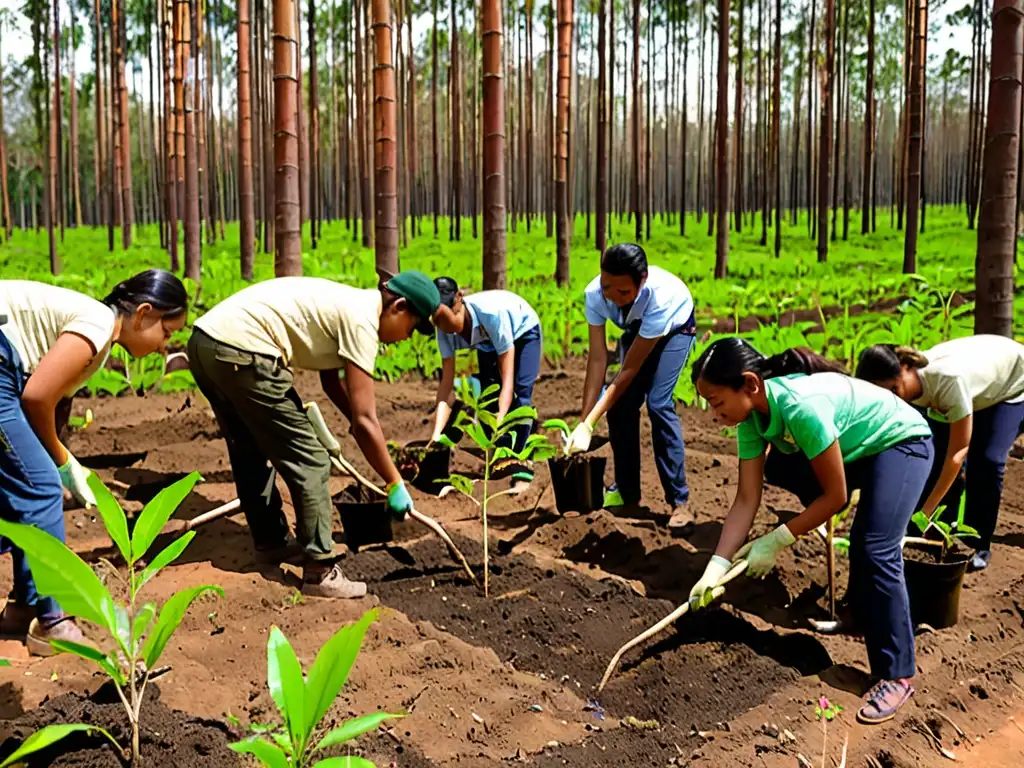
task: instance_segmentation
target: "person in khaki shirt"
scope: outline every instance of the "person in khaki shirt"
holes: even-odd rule
[[[188,347],[189,364],[199,388],[211,405],[227,443],[235,483],[257,552],[263,560],[281,562],[301,547],[304,564],[302,592],[309,595],[336,598],[357,598],[366,594],[366,584],[347,579],[336,559],[332,537],[333,509],[328,487],[331,466],[327,450],[320,444],[293,384],[293,369],[318,370],[324,392],[350,421],[355,438],[368,463],[388,484],[387,506],[392,515],[403,520],[413,502],[390,456],[376,413],[373,375],[378,345],[407,340],[415,330],[432,335],[431,319],[440,305],[440,294],[429,277],[418,271],[405,271],[372,289],[359,289],[321,278],[285,277],[254,284],[229,297],[196,321]],[[296,511],[296,539],[291,539],[275,480],[279,472],[288,488]]]
[[[96,500],[87,483],[89,474],[60,441],[55,410],[62,398],[73,395],[105,361],[114,342],[136,357],[163,351],[169,338],[185,324],[188,296],[182,282],[172,273],[154,268],[119,283],[103,301],[57,286],[24,280],[0,280],[0,519],[37,528],[64,541],[63,486],[83,507],[95,506]],[[24,640],[31,654],[47,656],[53,653],[49,640],[85,641],[79,628],[52,597],[39,594],[23,551],[0,537],[0,552],[11,551],[14,568],[14,588],[0,616],[0,638]]]
[[[942,503],[953,511],[959,507],[961,493],[966,492],[965,522],[978,530],[979,538],[970,567],[975,570],[986,568],[991,558],[991,542],[997,522],[1006,462],[1015,438],[1024,432],[1024,346],[1009,338],[992,335],[980,335],[950,340],[922,352],[906,347],[884,344],[866,348],[860,358],[856,375],[896,393],[899,397],[926,411],[935,438],[937,455],[944,455],[944,461],[935,463],[920,508],[928,516]]]

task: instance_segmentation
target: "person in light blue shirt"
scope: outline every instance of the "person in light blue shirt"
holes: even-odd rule
[[[442,359],[442,372],[437,395],[437,403],[432,441],[439,440],[450,418],[455,370],[455,351],[462,349],[476,349],[479,368],[478,380],[482,389],[496,384],[500,386],[496,409],[499,420],[516,407],[531,406],[534,383],[539,373],[542,350],[541,325],[536,312],[523,298],[509,291],[494,290],[463,296],[456,281],[449,277],[441,277],[434,280],[441,296],[441,306],[434,319],[437,329],[437,341]],[[511,475],[517,482],[532,482],[532,471],[527,463],[510,460],[495,468],[498,476]],[[513,431],[511,449],[516,452],[522,451],[532,430],[531,424],[519,426]]]
[[[619,244],[608,249],[601,260],[601,273],[585,289],[585,313],[589,328],[589,354],[582,406],[582,421],[570,437],[569,453],[588,451],[595,423],[607,412],[614,460],[615,484],[605,495],[605,508],[636,508],[641,500],[639,410],[645,401],[652,427],[656,465],[671,514],[668,527],[685,532],[693,527],[694,516],[685,508],[689,495],[685,474],[684,445],[679,418],[675,411],[673,391],[693,344],[695,328],[693,298],[682,280],[663,269],[648,265],[644,250],[637,244]],[[605,328],[608,321],[624,331],[620,344],[620,372],[602,393],[608,355]]]

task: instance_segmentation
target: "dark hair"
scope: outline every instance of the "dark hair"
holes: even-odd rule
[[[765,379],[798,373],[809,374],[830,372],[847,374],[845,368],[806,347],[795,347],[767,358],[746,341],[737,337],[727,337],[713,342],[692,365],[691,380],[695,385],[699,378],[717,386],[727,386],[733,389],[740,389],[744,384],[743,374],[752,372]]]
[[[452,277],[443,276],[434,279],[434,283],[438,290],[440,295],[440,303],[450,308],[454,306],[455,298],[459,291],[458,283]]]
[[[886,381],[897,378],[900,374],[903,366],[913,369],[920,369],[928,365],[928,360],[923,354],[910,347],[887,344],[877,344],[863,350],[859,357],[856,372],[857,378],[874,382]]]
[[[648,274],[648,264],[646,254],[640,245],[629,243],[615,245],[607,249],[601,260],[601,270],[619,276],[629,276],[637,287]]]
[[[171,318],[179,316],[187,310],[188,294],[182,281],[174,274],[165,270],[150,269],[118,283],[102,302],[124,314],[132,314],[141,304],[150,303],[154,310],[161,312]]]

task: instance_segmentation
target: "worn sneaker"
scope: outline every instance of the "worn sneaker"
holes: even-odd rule
[[[687,505],[681,505],[673,508],[672,512],[667,524],[668,529],[673,533],[685,535],[691,533],[695,527],[695,516]]]
[[[367,585],[363,582],[349,580],[344,574],[340,564],[335,563],[332,567],[325,571],[315,570],[308,567],[304,570],[302,590],[303,595],[341,599],[355,599],[363,597],[367,594]]]
[[[861,723],[870,725],[882,723],[893,719],[898,711],[913,695],[914,689],[907,678],[897,680],[883,680],[876,684],[866,695],[866,703],[858,710],[857,719]]]
[[[31,621],[25,640],[26,646],[31,655],[46,657],[53,656],[57,652],[50,643],[55,640],[71,642],[83,645],[91,645],[71,616],[63,615],[57,618],[44,619],[38,618]]]
[[[282,543],[271,546],[256,546],[256,558],[259,562],[272,565],[291,562],[303,554],[303,549],[294,536],[289,534]]]
[[[968,571],[973,572],[983,570],[989,566],[991,559],[991,550],[977,550],[968,565]]]

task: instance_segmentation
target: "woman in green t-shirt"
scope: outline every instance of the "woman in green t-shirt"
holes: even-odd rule
[[[914,636],[903,572],[902,537],[929,474],[933,459],[932,435],[923,416],[892,393],[841,373],[836,365],[806,349],[792,349],[767,359],[741,338],[726,338],[713,343],[693,365],[692,377],[699,393],[709,402],[719,423],[737,427],[739,466],[738,489],[715,552],[704,574],[691,591],[691,607],[697,609],[709,604],[711,592],[736,559],[748,560],[747,575],[764,577],[775,565],[778,554],[845,507],[851,489],[860,488],[861,496],[850,537],[850,579],[848,591],[855,625],[864,632],[872,675],[878,679],[857,717],[866,724],[889,721],[914,692],[909,679],[915,674]],[[764,480],[794,492],[807,509],[787,523],[744,545],[760,503]],[[769,444],[772,459],[765,461]]]

